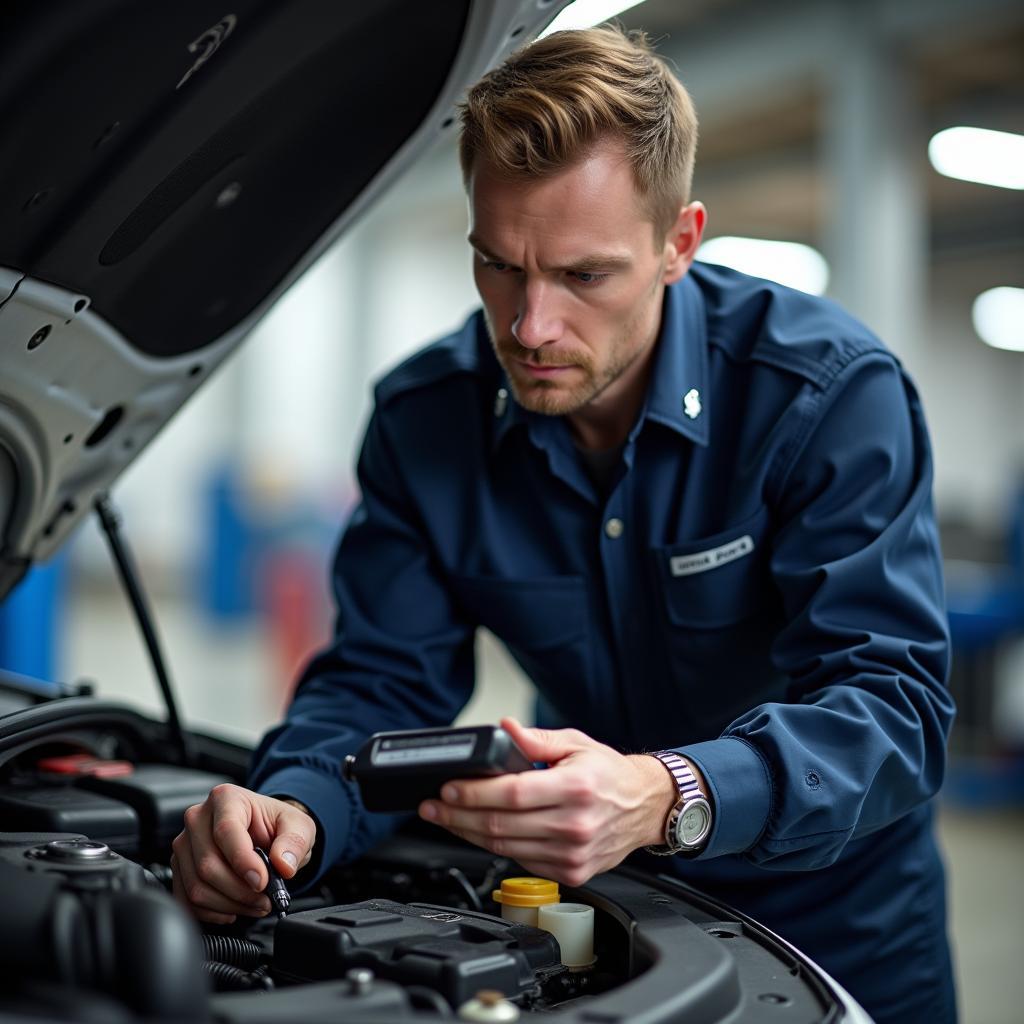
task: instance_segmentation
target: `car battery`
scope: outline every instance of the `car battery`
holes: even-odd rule
[[[0,817],[6,830],[24,832],[65,833],[83,834],[106,845],[125,857],[137,857],[140,851],[140,824],[137,812],[124,801],[81,789],[70,781],[47,783],[31,782],[14,782],[0,786]]]
[[[232,781],[224,776],[175,765],[137,764],[131,774],[118,777],[84,775],[77,779],[76,786],[93,794],[119,801],[131,808],[138,817],[141,852],[142,857],[158,858],[167,851],[171,842],[182,829],[184,811],[190,806],[204,801],[213,787]]]

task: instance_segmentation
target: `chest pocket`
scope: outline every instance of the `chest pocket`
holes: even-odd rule
[[[453,577],[452,585],[458,599],[469,616],[498,637],[537,687],[558,707],[573,707],[573,702],[589,698],[590,669],[588,591],[581,575],[524,579],[511,579],[491,577]]]
[[[725,531],[679,545],[652,549],[658,593],[664,617],[663,654],[669,670],[662,699],[666,707],[685,706],[687,720],[703,738],[712,738],[737,717],[763,702],[784,699],[785,681],[771,665],[770,650],[781,624],[780,603],[769,572],[769,511],[765,508]]]
[[[677,545],[652,549],[659,589],[668,623],[673,626],[698,630],[718,630],[745,621],[771,602],[774,592],[768,570],[769,553],[768,544],[769,510],[764,506],[755,515],[723,532]]]

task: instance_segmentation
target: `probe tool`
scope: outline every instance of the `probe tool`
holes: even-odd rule
[[[284,881],[274,867],[267,852],[257,847],[255,851],[262,861],[268,872],[269,881],[264,891],[270,900],[272,907],[280,920],[285,917],[291,901],[291,896]]]

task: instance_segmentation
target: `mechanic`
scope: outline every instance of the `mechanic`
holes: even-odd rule
[[[285,721],[266,736],[253,758],[252,791],[226,785],[189,811],[174,850],[176,892],[207,922],[266,910],[264,869],[252,847],[266,846],[282,875],[309,884],[334,862],[355,858],[395,827],[396,817],[364,813],[339,766],[373,731],[448,725],[472,695],[475,629],[483,624],[502,640],[538,688],[538,729],[503,721],[528,756],[549,770],[450,784],[419,815],[540,875],[576,886],[633,854],[764,922],[828,970],[880,1021],[953,1021],[956,1012],[945,921],[945,883],[928,801],[940,786],[953,707],[946,686],[948,643],[931,487],[932,461],[919,398],[895,357],[863,326],[829,301],[695,261],[707,211],[689,196],[697,122],[688,94],[642,37],[607,28],[554,34],[522,50],[472,88],[461,110],[460,156],[469,202],[474,275],[483,306],[460,330],[416,354],[380,381],[358,466],[362,497],[341,540],[334,565],[337,635],[304,671]],[[674,828],[682,801],[701,812]]]

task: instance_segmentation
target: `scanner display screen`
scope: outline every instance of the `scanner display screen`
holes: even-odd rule
[[[473,733],[459,734],[446,733],[432,736],[398,737],[382,738],[377,742],[371,755],[371,763],[376,766],[437,763],[448,763],[468,760],[473,754],[476,738]]]
[[[442,785],[452,779],[483,778],[529,770],[534,767],[504,729],[493,725],[469,725],[431,729],[382,732],[371,735],[357,752],[346,756],[341,773],[347,781],[357,783],[364,807],[370,811],[391,811],[414,810],[423,799],[438,799]]]

